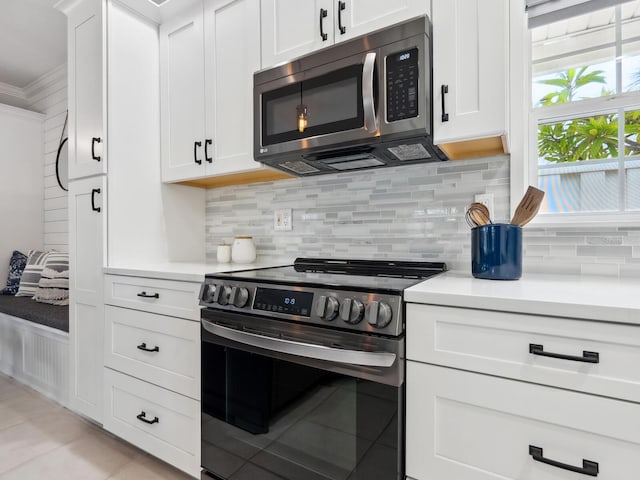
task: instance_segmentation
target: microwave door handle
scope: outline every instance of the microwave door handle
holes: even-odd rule
[[[362,86],[362,92],[364,116],[364,126],[365,130],[371,133],[376,133],[378,129],[375,107],[374,90],[374,72],[376,57],[376,52],[369,52],[366,55],[363,67]]]
[[[265,336],[222,326],[203,319],[202,324],[205,330],[220,337],[240,343],[276,352],[300,356],[313,359],[330,361],[336,363],[376,367],[389,367],[393,365],[396,359],[396,354],[387,352],[369,352],[348,350],[298,342]]]

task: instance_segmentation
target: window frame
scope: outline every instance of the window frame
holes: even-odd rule
[[[510,144],[516,148],[512,148],[510,166],[511,172],[510,197],[510,209],[513,214],[528,185],[538,186],[538,149],[537,145],[538,127],[541,120],[545,123],[605,112],[611,112],[622,107],[628,110],[640,110],[640,91],[620,93],[612,97],[600,97],[582,100],[578,102],[554,105],[541,108],[534,108],[531,101],[532,55],[531,46],[532,38],[524,8],[510,8],[510,70],[510,87],[509,98],[511,107],[510,124]],[[542,227],[566,226],[564,227],[633,226],[640,226],[640,212],[635,211],[627,212],[597,212],[541,213],[532,220],[531,225]]]

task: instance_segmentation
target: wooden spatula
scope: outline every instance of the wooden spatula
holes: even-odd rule
[[[530,222],[538,212],[545,194],[545,192],[532,186],[529,186],[517,208],[511,221],[511,224],[517,225],[521,227]]]

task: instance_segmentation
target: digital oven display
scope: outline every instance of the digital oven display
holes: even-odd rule
[[[275,289],[259,288],[256,291],[253,309],[310,317],[313,298],[313,293]]]

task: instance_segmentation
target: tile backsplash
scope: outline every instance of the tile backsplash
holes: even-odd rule
[[[406,166],[210,189],[207,193],[206,218],[207,261],[215,262],[217,244],[232,241],[235,235],[253,235],[260,259],[289,261],[298,256],[345,258],[445,261],[451,270],[470,271],[470,231],[464,219],[465,208],[477,193],[492,193],[494,197],[494,221],[509,221],[509,157],[503,155],[487,158]],[[524,272],[577,273],[600,275],[640,276],[640,229],[624,228],[593,229],[565,228],[544,229],[527,226],[525,230]],[[287,232],[273,231],[273,211],[280,208],[292,208],[294,230]]]

